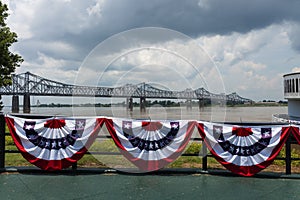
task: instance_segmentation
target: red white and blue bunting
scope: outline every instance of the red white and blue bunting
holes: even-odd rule
[[[289,126],[263,126],[259,127],[255,126],[249,127],[243,127],[239,126],[218,124],[205,122],[198,123],[198,129],[200,134],[213,156],[226,168],[234,173],[245,176],[252,176],[265,168],[271,164],[280,151],[286,140],[289,132]]]
[[[125,157],[138,167],[140,171],[144,172],[157,170],[164,167],[168,164],[172,162],[180,156],[188,143],[195,126],[195,122],[191,122],[182,120],[176,121],[165,121],[161,122],[157,121],[146,121],[111,118],[106,120],[106,125],[115,143]]]
[[[7,115],[5,119],[16,146],[20,151],[25,159],[31,163],[44,170],[60,170],[68,167],[80,159],[86,152],[89,147],[93,142],[103,123],[103,119],[91,118],[58,118],[60,117],[44,119],[26,119]]]
[[[136,166],[142,172],[154,171],[162,168],[174,161],[181,155],[189,142],[196,125],[200,134],[210,151],[217,161],[234,173],[244,176],[251,176],[259,172],[271,164],[285,143],[289,134],[293,134],[300,145],[300,125],[277,125],[255,126],[243,126],[220,124],[210,122],[178,120],[152,121],[102,117],[101,118],[75,117],[56,117],[44,119],[28,119],[7,115],[5,119],[13,139],[17,147],[25,158],[31,163],[44,170],[60,170],[68,167],[79,160],[87,151],[87,150],[94,141],[103,124],[105,124],[114,142],[124,156]]]

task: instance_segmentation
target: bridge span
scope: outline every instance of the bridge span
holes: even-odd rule
[[[212,100],[234,104],[252,103],[252,100],[240,96],[236,93],[227,94],[215,94],[208,91],[202,87],[194,90],[188,88],[181,91],[175,91],[160,89],[151,85],[146,83],[135,84],[128,84],[116,87],[104,87],[82,86],[63,83],[44,78],[29,72],[12,75],[12,83],[11,85],[0,88],[0,95],[12,95],[12,112],[19,112],[19,95],[23,95],[23,113],[30,113],[30,96],[62,96],[85,97],[103,97],[122,98],[126,98],[127,108],[131,110],[133,109],[133,98],[140,98],[140,109],[141,111],[145,110],[146,102],[146,98],[159,99],[183,99],[187,100],[189,106],[191,106],[191,100],[199,100],[199,107],[203,106],[204,100]]]

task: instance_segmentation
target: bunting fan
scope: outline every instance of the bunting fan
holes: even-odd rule
[[[106,120],[106,125],[115,143],[125,157],[138,167],[138,169],[142,172],[152,171],[157,170],[165,166],[180,156],[188,143],[194,128],[195,123],[182,120],[176,121],[165,121],[163,122],[155,121],[129,120],[112,118]]]
[[[289,127],[276,126],[248,127],[242,127],[231,125],[226,125],[202,122],[203,123],[198,123],[198,129],[200,134],[213,156],[225,167],[234,173],[245,176],[252,176],[265,168],[271,164],[280,151],[286,140],[288,135]]]
[[[21,152],[24,158],[31,163],[44,170],[60,170],[68,167],[81,158],[95,139],[104,119],[100,118],[60,118],[62,117],[43,119],[26,119],[8,115],[5,118],[14,141],[17,147]]]

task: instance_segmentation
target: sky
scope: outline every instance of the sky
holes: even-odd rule
[[[214,93],[227,93],[236,92],[241,96],[258,101],[265,100],[283,100],[283,74],[300,71],[300,1],[294,0],[255,0],[251,1],[237,0],[191,0],[187,1],[175,0],[142,0],[136,1],[128,0],[1,0],[9,6],[8,26],[18,35],[18,42],[12,46],[11,51],[20,54],[25,60],[15,73],[22,73],[29,71],[40,76],[57,81],[70,84],[117,87],[128,83],[133,84],[144,82],[153,84],[163,89],[179,90],[190,88],[194,89],[204,87]]]

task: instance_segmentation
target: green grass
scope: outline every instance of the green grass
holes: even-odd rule
[[[95,141],[89,149],[90,151],[105,152],[119,152],[118,148],[117,148],[112,139],[103,140],[97,139]]]
[[[103,155],[94,154],[90,155],[84,155],[83,158],[78,161],[78,166],[81,167],[109,167],[113,168],[117,166],[119,167],[123,166],[125,167],[129,165],[132,167],[132,164],[125,158],[121,155]],[[118,153],[119,151],[117,147],[115,145],[112,139],[105,140],[101,140],[97,139],[96,140],[89,149],[90,152],[109,152]]]
[[[19,153],[9,153],[11,154],[6,154],[5,159],[5,165],[6,167],[15,166],[15,167],[20,166],[34,166],[31,163],[24,159],[22,155]]]
[[[87,155],[85,155],[78,161],[77,166],[80,167],[87,167],[100,168],[106,167],[105,165],[93,156],[91,155],[85,154]]]
[[[298,145],[294,147],[292,145],[291,152],[291,157],[294,158],[300,158],[300,151],[299,147],[297,147]],[[285,166],[285,161],[283,160],[274,160],[273,164],[276,165],[281,166]],[[283,147],[277,157],[285,157],[286,150],[285,147]],[[300,160],[294,160],[296,161],[292,161],[291,166],[294,167],[299,167],[300,165]]]

